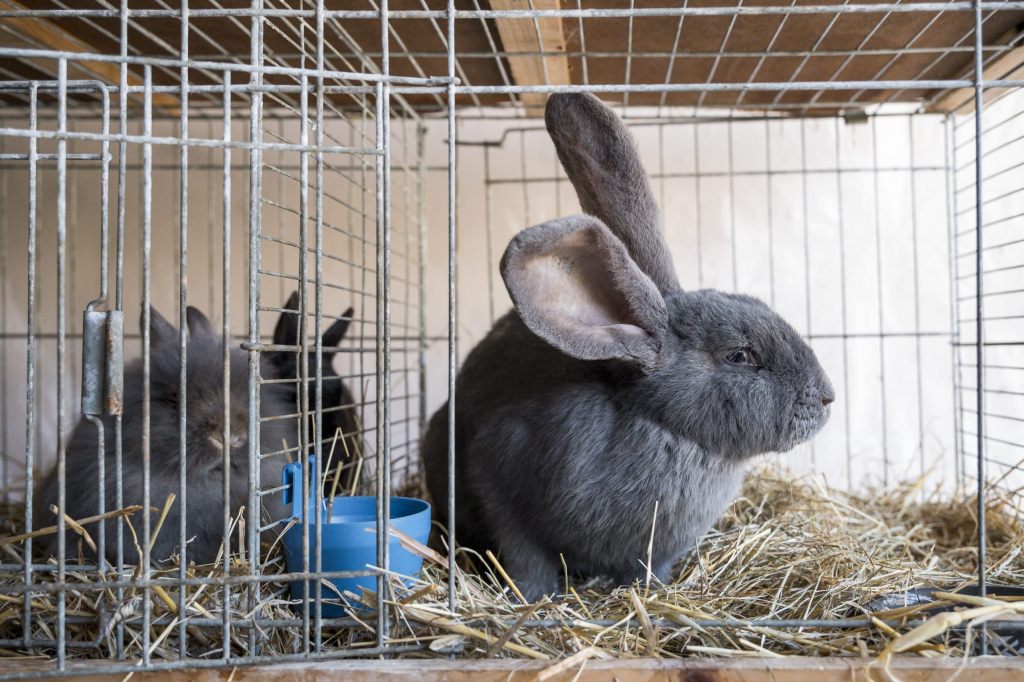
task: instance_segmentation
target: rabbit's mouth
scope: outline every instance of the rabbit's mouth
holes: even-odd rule
[[[242,434],[232,434],[230,437],[229,446],[232,451],[239,450],[245,446],[247,438]],[[219,452],[224,452],[224,445],[223,434],[217,433],[209,435],[207,440],[210,445]]]
[[[802,395],[802,399],[797,402],[789,423],[788,433],[789,437],[783,451],[791,449],[800,444],[809,440],[819,432],[827,422],[830,414],[830,407],[822,403],[821,399],[816,397],[812,400],[808,400]]]

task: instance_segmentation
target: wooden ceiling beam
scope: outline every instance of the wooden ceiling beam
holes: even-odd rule
[[[0,43],[13,47],[30,47],[65,52],[95,53],[94,47],[47,19],[39,17],[3,17],[0,21],[4,31],[0,32]],[[115,85],[120,83],[120,65],[114,62],[68,59],[69,75],[79,71],[87,78]],[[152,98],[153,107],[162,109],[167,113],[178,112],[180,103],[179,97],[166,93],[153,93]],[[56,60],[41,58],[24,58],[23,61],[56,77]],[[27,9],[15,0],[0,0],[0,7],[15,11]],[[143,80],[129,71],[127,83],[131,86],[143,86]],[[133,96],[132,100],[141,103],[142,96]]]
[[[571,83],[569,62],[565,54],[566,46],[561,17],[545,17],[532,19],[498,18],[494,20],[506,53],[524,53],[519,56],[507,56],[514,85],[563,85]],[[490,0],[491,9],[498,11],[511,10],[560,10],[560,0]],[[540,93],[523,93],[519,97],[528,116],[542,116],[547,95]],[[543,56],[539,53],[551,53]]]

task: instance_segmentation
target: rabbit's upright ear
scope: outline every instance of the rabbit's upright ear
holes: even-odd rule
[[[569,356],[586,360],[622,359],[650,369],[658,364],[667,327],[667,313],[664,299],[648,276],[637,267],[621,242],[598,220],[590,216],[579,215],[555,220],[523,230],[510,243],[501,261],[501,273],[516,309],[527,326],[537,335]]]
[[[671,256],[664,239],[660,213],[632,137],[618,117],[595,96],[586,93],[552,94],[546,104],[545,123],[560,160],[578,195],[582,209],[588,214],[598,217],[625,245],[634,262],[647,274],[663,294],[678,289],[679,284]]]
[[[154,307],[150,306],[150,317],[149,321],[150,337],[150,344],[151,348],[162,347],[177,350],[179,338],[177,329],[160,314]],[[140,328],[145,321],[140,317]]]
[[[322,347],[333,347],[338,345],[343,339],[352,320],[354,310],[351,306],[342,314],[341,318],[333,322],[329,328],[322,334]]]
[[[186,313],[187,327],[191,336],[212,336],[215,334],[212,325],[206,315],[197,308],[193,306],[187,306]]]
[[[289,346],[298,346],[298,339],[299,317],[297,312],[282,312],[275,326],[273,341],[274,345]],[[268,359],[280,368],[293,368],[297,366],[297,356],[295,351],[276,350],[268,353]],[[286,311],[297,311],[299,306],[299,297],[298,292],[294,291],[283,306]]]

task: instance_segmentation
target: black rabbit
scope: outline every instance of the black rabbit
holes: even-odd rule
[[[322,429],[323,449],[322,464],[327,467],[327,455],[333,446],[334,453],[330,469],[335,470],[339,462],[343,462],[342,478],[339,482],[339,490],[350,490],[354,484],[357,473],[356,459],[363,453],[357,403],[341,377],[333,368],[334,351],[344,338],[352,319],[354,309],[350,307],[323,332],[321,337],[322,355],[319,359],[314,350],[308,351],[308,408],[309,412],[308,433],[311,444],[315,439],[316,384],[314,379],[318,363],[322,368]],[[279,346],[299,346],[299,293],[294,291],[287,301],[275,327],[273,343]],[[279,350],[268,353],[267,357],[273,369],[274,376],[282,379],[299,380],[298,351]],[[292,414],[298,412],[297,382],[281,384],[286,391]]]
[[[529,600],[559,589],[564,562],[573,574],[608,576],[624,584],[644,576],[652,524],[655,530],[651,571],[667,582],[674,566],[719,517],[738,491],[748,459],[759,453],[785,451],[813,436],[826,422],[834,390],[811,349],[781,317],[756,298],[710,290],[682,291],[663,237],[661,219],[632,138],[611,110],[590,94],[551,95],[546,108],[546,125],[586,214],[558,219],[524,230],[512,239],[501,261],[501,273],[515,306],[469,354],[458,377],[455,433],[457,542],[477,550],[496,549],[509,573]],[[447,405],[431,418],[422,451],[427,483],[443,522],[447,487]]]
[[[230,349],[229,443],[224,442],[223,338],[215,334],[201,311],[188,309],[190,334],[186,365],[186,508],[187,560],[200,564],[213,562],[222,543],[224,450],[230,448],[230,511],[233,516],[248,503],[249,452],[248,439],[248,356],[239,348]],[[170,493],[179,493],[179,451],[180,359],[178,330],[155,310],[150,309],[150,504],[159,510]],[[96,426],[83,418],[73,430],[66,448],[66,512],[73,520],[98,514],[99,477]],[[127,506],[143,504],[143,371],[141,358],[125,366],[122,428],[123,504]],[[172,507],[151,550],[151,560],[158,563],[178,552],[182,502],[179,498]],[[275,453],[297,440],[293,422],[278,419],[260,423],[261,454]],[[102,417],[105,439],[105,510],[114,510],[116,497],[114,417]],[[53,525],[57,521],[49,506],[57,504],[58,483],[55,469],[42,482],[35,512],[36,525]],[[261,416],[285,415],[291,409],[281,388],[270,385],[260,389]],[[265,489],[279,486],[285,457],[281,454],[261,457],[259,486]],[[116,556],[116,520],[105,521],[106,557],[112,564]],[[77,555],[78,534],[68,529],[66,546],[69,559]],[[124,556],[130,564],[137,558],[126,526]],[[142,543],[142,513],[132,516],[131,522]],[[271,502],[265,508],[270,515],[280,518],[280,504]],[[56,555],[56,536],[50,536],[44,548]],[[155,528],[157,513],[151,514],[151,528]],[[95,525],[87,528],[96,539]]]

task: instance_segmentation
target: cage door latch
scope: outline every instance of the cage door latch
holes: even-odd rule
[[[83,331],[82,392],[81,407],[83,415],[118,415],[123,413],[123,312],[86,310],[84,314]]]

